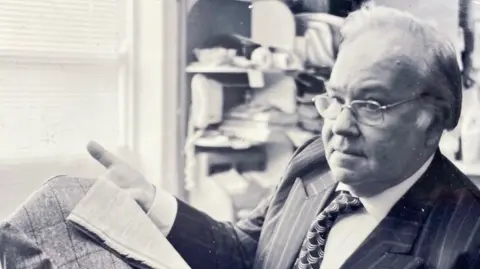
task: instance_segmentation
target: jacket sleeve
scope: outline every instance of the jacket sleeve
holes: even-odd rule
[[[249,216],[241,220],[235,224],[226,222],[219,222],[183,202],[178,199],[178,211],[172,228],[167,238],[175,248],[186,261],[192,269],[209,268],[249,269],[253,267],[258,244],[265,219],[270,207],[276,196],[276,191],[270,196],[263,200]],[[319,137],[314,137],[297,149],[293,155],[291,160],[307,146]]]
[[[271,198],[267,198],[261,203],[256,208],[249,217],[241,220],[235,224],[227,222],[219,222],[181,201],[178,201],[178,212],[173,226],[167,238],[186,261],[192,269],[207,268],[230,268],[235,269],[252,268],[255,257],[255,253],[266,213],[268,209]]]
[[[52,269],[56,268],[52,264],[50,259],[46,255],[37,245],[33,237],[29,236],[13,225],[7,222],[5,222],[0,225],[0,268],[13,269]]]

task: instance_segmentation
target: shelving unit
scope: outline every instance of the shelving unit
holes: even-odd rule
[[[296,105],[298,99],[295,78],[302,70],[301,68],[289,69],[270,68],[266,69],[244,68],[227,65],[207,65],[197,62],[194,57],[190,57],[185,72],[190,84],[195,76],[203,76],[208,79],[218,82],[223,85],[223,120],[204,128],[197,128],[192,121],[195,111],[190,111],[190,119],[187,129],[187,140],[185,144],[185,187],[189,193],[188,202],[198,208],[221,220],[236,220],[249,211],[274,188],[295,149],[316,134],[298,127],[298,117]],[[222,25],[217,22],[214,27],[209,21],[210,33],[204,39],[221,34],[235,34],[250,38],[250,32],[255,26],[253,22],[248,30],[244,29],[239,32],[233,31],[225,31],[216,27],[232,28],[226,24],[237,24],[233,19]],[[215,9],[234,10],[225,6],[244,4],[250,13],[250,3],[233,1],[210,1],[210,6],[217,5]],[[195,32],[195,41],[187,45],[187,49],[192,50],[204,45]],[[248,114],[252,107],[258,109],[257,113]],[[192,23],[195,29],[202,27],[199,23]],[[193,51],[187,51],[190,56]],[[201,0],[196,3],[202,5]],[[253,17],[247,16],[250,21]],[[241,18],[242,24],[246,22]],[[200,13],[194,15],[200,17]]]
[[[223,120],[218,124],[205,129],[201,129],[190,126],[190,142],[186,149],[187,163],[187,188],[190,194],[190,203],[195,206],[220,219],[227,220],[234,220],[239,218],[248,211],[275,186],[280,177],[279,171],[283,171],[294,149],[316,134],[298,128],[296,114],[279,112],[283,120],[290,118],[282,123],[271,123],[268,114],[259,113],[240,117],[232,117],[231,112],[238,106],[234,106],[225,112]],[[259,91],[268,91],[269,84],[257,89],[252,89],[249,85],[248,71],[237,68],[188,68],[186,72],[205,75],[225,82],[234,75],[244,75],[240,80],[237,76],[237,89],[225,89],[225,95],[237,91],[251,90],[253,96]],[[289,74],[278,70],[270,70],[264,71],[254,70],[266,76],[270,73],[275,73],[275,77],[282,79],[288,78]],[[209,138],[204,135],[209,132],[217,133]],[[269,158],[282,159],[269,164]],[[290,96],[294,101],[296,96]],[[240,105],[249,105],[242,102]],[[224,166],[223,172],[220,166]],[[218,209],[224,207],[223,211]]]

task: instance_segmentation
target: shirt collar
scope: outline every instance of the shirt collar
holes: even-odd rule
[[[433,159],[434,155],[432,155],[414,174],[405,180],[398,184],[374,196],[368,197],[358,197],[369,214],[379,221],[383,219],[387,215],[390,210],[398,201],[420,178],[425,172],[431,163]],[[352,195],[356,196],[349,186],[341,182],[337,186],[336,191],[343,190],[349,191]]]

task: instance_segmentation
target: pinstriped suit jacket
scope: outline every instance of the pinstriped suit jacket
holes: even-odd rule
[[[251,216],[234,224],[217,222],[206,215],[180,202],[177,217],[168,238],[192,268],[231,268],[284,269],[291,268],[311,222],[323,208],[337,186],[331,177],[324,156],[323,145],[319,137],[308,142],[296,152],[287,168],[284,176],[273,195],[258,206]],[[426,172],[412,188],[396,203],[387,216],[344,264],[342,268],[347,269],[390,268],[394,269],[415,268],[452,269],[480,268],[480,193],[474,184],[438,151]]]

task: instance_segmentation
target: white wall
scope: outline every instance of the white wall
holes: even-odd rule
[[[136,107],[134,119],[135,124],[134,143],[134,149],[139,155],[143,168],[143,172],[147,179],[158,186],[162,186],[174,194],[178,193],[176,182],[177,178],[176,167],[177,163],[176,150],[177,136],[176,118],[178,87],[178,40],[177,31],[178,27],[177,12],[178,0],[136,0],[135,5],[136,22],[135,33],[135,52],[136,57],[135,78],[135,103]]]

